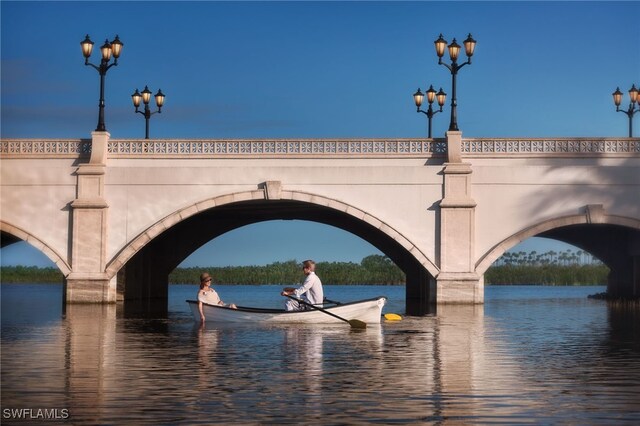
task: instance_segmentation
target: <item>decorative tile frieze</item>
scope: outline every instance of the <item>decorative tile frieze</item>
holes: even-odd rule
[[[108,143],[107,151],[110,158],[171,157],[274,157],[420,157],[443,156],[448,152],[446,139],[361,139],[241,140],[124,140],[110,139]],[[461,155],[467,157],[498,156],[502,157],[517,156],[540,156],[544,157],[563,156],[590,156],[607,154],[626,155],[640,155],[640,138],[468,138],[461,141]],[[71,157],[86,156],[91,153],[91,140],[21,139],[1,139],[0,144],[0,156],[5,157]]]
[[[2,139],[0,142],[0,155],[4,157],[15,156],[54,157],[69,157],[88,156],[91,152],[91,141],[82,139],[72,140],[40,139]]]
[[[623,138],[619,139],[601,138],[573,138],[551,139],[502,139],[478,138],[476,139],[463,139],[461,149],[462,154],[467,156],[498,155],[504,156],[515,155],[553,156],[558,154],[581,157],[603,154],[640,154],[640,138]]]

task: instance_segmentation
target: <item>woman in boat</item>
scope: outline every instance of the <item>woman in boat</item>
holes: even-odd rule
[[[321,305],[324,299],[322,283],[320,279],[315,273],[315,262],[312,260],[305,260],[302,264],[304,273],[306,278],[301,286],[297,288],[286,287],[281,293],[282,296],[291,296],[291,295],[304,300],[311,304],[317,305]],[[289,299],[285,302],[285,307],[287,311],[303,310],[305,307],[296,301]]]
[[[200,275],[200,289],[198,293],[198,305],[200,314],[201,322],[204,323],[205,321],[205,316],[203,310],[203,302],[208,304],[215,305],[226,306],[233,309],[236,309],[236,304],[231,304],[227,305],[222,301],[217,293],[211,286],[212,278],[209,273],[205,272]]]

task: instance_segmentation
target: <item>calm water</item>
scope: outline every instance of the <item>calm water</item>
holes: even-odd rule
[[[587,299],[586,295],[604,291],[603,287],[486,287],[486,305],[440,308],[436,316],[412,317],[355,332],[346,324],[315,326],[195,325],[184,299],[195,297],[196,286],[171,286],[168,319],[124,319],[116,306],[69,306],[63,316],[60,285],[1,285],[2,312],[1,369],[2,424],[27,424],[8,415],[12,409],[28,409],[32,418],[45,409],[59,418],[45,423],[100,424],[318,424],[587,424],[640,423],[640,312],[636,309],[612,309],[603,302]],[[350,286],[326,286],[326,297],[345,301],[384,294],[391,299],[384,312],[404,313],[404,287]],[[243,305],[279,306],[282,302],[276,286],[217,286],[223,299]]]

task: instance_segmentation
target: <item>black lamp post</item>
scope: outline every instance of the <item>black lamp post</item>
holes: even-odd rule
[[[141,94],[136,88],[135,93],[131,95],[133,103],[135,107],[135,112],[142,114],[145,118],[145,123],[146,127],[145,134],[145,139],[149,139],[149,120],[152,115],[156,113],[161,113],[161,109],[164,103],[165,95],[159,89],[155,96],[154,94],[156,104],[158,108],[158,110],[154,112],[150,112],[149,104],[152,92],[151,92],[146,85],[144,89]],[[144,111],[138,110],[141,100],[145,104]]]
[[[434,43],[435,43],[436,52],[439,58],[438,64],[443,65],[450,70],[452,77],[451,117],[449,129],[451,131],[458,131],[457,118],[456,78],[458,71],[467,64],[471,64],[471,57],[474,52],[476,41],[469,34],[466,40],[463,42],[468,60],[461,64],[457,63],[458,57],[460,50],[460,46],[456,43],[456,39],[454,38],[452,43],[447,46],[447,41],[443,39],[442,33],[439,37]],[[450,65],[442,62],[442,58],[446,47],[448,47],[451,63]]]
[[[640,111],[640,98],[638,97],[639,91],[634,84],[629,91],[630,102],[629,106],[627,110],[620,109],[620,105],[622,101],[622,93],[618,87],[612,95],[613,95],[614,104],[616,105],[616,111],[625,113],[628,117],[629,121],[629,138],[633,137],[633,131],[632,122],[633,116],[636,112]],[[636,109],[636,104],[638,104],[638,109]]]
[[[418,88],[417,92],[413,94],[414,101],[417,108],[417,112],[421,112],[425,114],[428,118],[428,138],[432,138],[432,117],[439,112],[443,112],[443,106],[446,100],[446,93],[440,88],[439,92],[436,92],[432,85],[426,92],[428,104],[428,109],[429,110],[425,111],[419,108],[423,104],[424,94],[420,90],[420,88]],[[432,105],[436,97],[440,110],[433,110]]]
[[[86,39],[81,42],[82,52],[85,59],[85,64],[92,67],[97,70],[100,75],[100,88],[99,111],[98,125],[97,126],[96,131],[106,131],[104,119],[104,86],[105,76],[107,72],[112,66],[117,65],[117,62],[122,50],[123,44],[116,35],[115,39],[111,42],[105,39],[105,44],[100,47],[102,58],[99,66],[89,63],[89,58],[91,55],[94,43],[90,40],[89,35],[86,35]],[[113,63],[109,63],[112,57],[114,59]]]

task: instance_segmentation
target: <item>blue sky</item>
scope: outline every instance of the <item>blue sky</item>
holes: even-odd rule
[[[1,137],[88,138],[97,123],[98,74],[84,63],[79,44],[88,33],[95,43],[92,63],[98,63],[98,46],[117,34],[125,45],[118,66],[111,69],[106,76],[106,125],[113,138],[144,138],[144,119],[133,111],[130,94],[146,85],[155,93],[160,87],[167,97],[162,114],[151,117],[151,138],[246,138],[409,137],[426,136],[426,116],[416,113],[411,96],[419,86],[424,91],[431,84],[450,94],[451,75],[437,63],[433,43],[440,33],[450,42],[455,36],[460,44],[470,32],[478,43],[472,64],[458,74],[458,123],[464,137],[514,137],[627,136],[627,116],[615,112],[611,95],[618,85],[625,95],[632,83],[640,84],[640,2],[328,2],[22,2],[1,1]],[[378,250],[341,230],[307,222],[281,221],[253,225],[221,236],[187,259],[187,265],[262,264],[272,261],[307,258],[355,261]],[[39,264],[43,261],[22,243],[1,250],[2,264]],[[442,137],[448,126],[448,106],[433,119],[433,136]],[[517,249],[545,251],[565,246],[533,238]],[[311,249],[304,242],[309,234],[323,239]],[[276,236],[276,245],[265,244]]]

